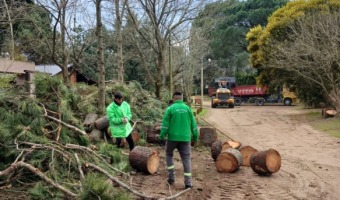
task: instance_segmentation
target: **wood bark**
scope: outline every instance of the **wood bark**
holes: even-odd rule
[[[105,116],[103,117],[102,117],[98,119],[94,122],[95,126],[97,129],[102,131],[103,130],[108,128],[109,126],[109,121],[107,117]]]
[[[98,117],[98,115],[94,113],[91,113],[87,114],[84,121],[83,126],[87,127],[89,126],[93,126],[94,124],[94,123]]]
[[[214,142],[213,143],[211,147],[211,151],[212,157],[213,158],[215,162],[217,158],[220,153],[225,150],[229,148],[232,148],[228,142],[224,142],[224,143],[218,140]]]
[[[201,127],[199,131],[199,141],[205,146],[210,146],[216,141],[218,136],[217,135],[216,129],[211,127]]]
[[[160,160],[159,152],[156,150],[147,147],[137,146],[130,152],[129,157],[129,162],[131,166],[132,167],[138,171],[140,171],[149,174],[153,174],[157,171],[159,166]]]
[[[220,153],[216,160],[215,165],[218,172],[224,172],[231,173],[236,171],[242,164],[243,158],[242,160],[242,155],[239,151],[239,150],[231,148],[228,148]]]
[[[157,124],[156,126],[147,128],[146,133],[146,141],[149,143],[159,143],[160,141],[159,142],[159,137],[161,125]]]
[[[250,158],[250,165],[254,172],[260,175],[270,175],[274,173],[278,172],[281,166],[281,157],[279,153],[276,150],[272,149],[267,149],[269,150],[255,152]]]
[[[102,140],[103,138],[103,134],[100,130],[96,129],[93,129],[89,135],[89,138],[91,142],[98,142]]]
[[[97,57],[98,77],[98,90],[99,88],[98,97],[99,95],[98,104],[98,110],[101,114],[105,113],[105,72],[104,59],[104,55],[103,48],[104,50],[103,37],[103,28],[101,12],[101,4],[102,0],[95,0],[96,14],[96,27],[97,47]]]
[[[216,141],[212,144],[211,149],[211,155],[214,161],[216,161],[216,160],[218,156],[221,152],[222,148],[222,142],[218,140],[219,141]]]
[[[240,148],[240,151],[242,155],[243,159],[243,164],[241,165],[249,167],[250,165],[250,158],[254,153],[258,151],[258,150],[250,146],[244,146]]]

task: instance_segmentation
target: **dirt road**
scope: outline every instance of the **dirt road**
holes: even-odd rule
[[[204,107],[209,110],[203,118],[233,139],[239,141],[244,145],[249,145],[261,151],[273,148],[280,153],[282,160],[280,171],[270,176],[259,176],[253,172],[251,168],[241,166],[239,170],[234,173],[217,173],[209,148],[194,148],[192,161],[193,167],[194,189],[182,195],[179,199],[249,199],[253,200],[261,199],[265,200],[282,199],[331,200],[340,199],[340,139],[334,138],[312,129],[305,121],[301,114],[308,111],[294,106],[289,107],[276,105],[270,106],[238,106],[233,109],[223,108],[211,109],[209,102],[204,102]],[[182,166],[177,152],[175,168],[177,173],[176,185],[170,187],[165,184],[166,176],[164,154],[164,148],[158,148],[162,154],[161,165],[158,173],[152,176],[136,175],[132,183],[133,187],[144,193],[161,197],[170,196],[183,190]],[[223,141],[229,139],[224,135],[219,133],[219,139]]]

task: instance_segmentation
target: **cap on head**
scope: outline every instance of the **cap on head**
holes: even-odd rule
[[[118,91],[114,93],[114,98],[117,99],[121,99],[123,97],[121,93]]]

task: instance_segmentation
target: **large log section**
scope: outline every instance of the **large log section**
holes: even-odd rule
[[[159,166],[160,160],[159,152],[147,147],[137,146],[130,152],[129,157],[129,162],[131,166],[132,167],[138,171],[145,172],[143,173],[153,174],[157,171]]]
[[[249,167],[250,165],[250,158],[253,154],[254,153],[258,151],[259,150],[257,150],[254,148],[250,146],[244,146],[240,148],[240,151],[242,155],[243,159],[243,164],[241,165]]]
[[[199,130],[199,141],[205,146],[209,146],[210,148],[212,144],[216,141],[218,136],[215,128],[209,127],[201,127]]]
[[[281,166],[281,157],[279,153],[275,150],[273,149],[268,149],[270,150],[256,152],[251,156],[250,161],[250,165],[254,172],[260,175],[270,175],[274,173],[278,172]]]
[[[217,158],[215,163],[217,171],[220,172],[226,172],[228,173],[235,172],[242,164],[243,159],[241,154],[238,149],[228,148],[220,153],[220,154]]]
[[[106,117],[102,117],[98,119],[94,122],[96,128],[99,130],[103,131],[103,130],[108,128],[109,126],[109,122],[107,117],[105,116]]]

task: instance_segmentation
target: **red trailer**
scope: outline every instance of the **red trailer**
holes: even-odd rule
[[[283,91],[278,92],[274,94],[269,93],[269,90],[267,86],[263,86],[261,87],[254,85],[244,85],[242,86],[237,86],[232,89],[232,94],[234,97],[234,104],[237,106],[241,105],[242,102],[255,102],[256,105],[260,106],[264,105],[265,101],[267,103],[282,103],[285,105],[290,105],[297,102],[297,98],[295,94],[296,93],[291,92],[284,88]]]

